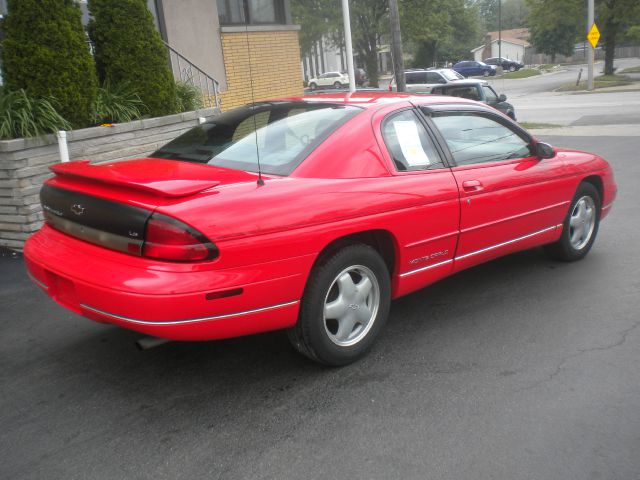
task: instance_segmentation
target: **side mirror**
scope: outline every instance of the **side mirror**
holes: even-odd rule
[[[546,143],[542,142],[538,142],[535,147],[536,156],[541,159],[547,159],[555,157],[556,153],[553,147]]]
[[[504,94],[500,94],[499,97],[499,101],[501,102],[505,102],[507,100],[507,96]]]

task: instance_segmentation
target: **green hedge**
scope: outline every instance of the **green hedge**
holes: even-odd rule
[[[125,85],[137,93],[151,116],[160,116],[177,112],[175,85],[172,73],[169,67],[167,53],[160,36],[155,28],[152,14],[147,8],[145,0],[89,0],[89,9],[93,18],[89,25],[89,34],[95,45],[95,57],[98,75],[101,81],[114,86]]]
[[[8,91],[17,91],[23,89],[29,97],[35,99],[54,98],[57,104],[57,111],[75,127],[83,127],[91,123],[92,114],[91,107],[95,99],[97,83],[94,63],[90,53],[86,37],[81,22],[81,13],[77,4],[72,0],[9,0],[7,4],[8,12],[4,22],[5,39],[3,43],[3,66],[5,85]]]

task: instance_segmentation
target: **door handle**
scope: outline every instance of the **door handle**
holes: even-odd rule
[[[463,190],[467,191],[468,192],[475,192],[480,191],[484,188],[481,182],[477,180],[467,180],[462,183]]]

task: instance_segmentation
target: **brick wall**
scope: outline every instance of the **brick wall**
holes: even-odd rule
[[[20,250],[28,236],[40,228],[43,219],[39,200],[39,191],[44,181],[51,176],[49,166],[60,162],[56,136],[51,135],[38,138],[0,141],[0,247],[7,247]],[[218,113],[214,108],[199,111],[148,119],[107,127],[97,127],[67,132],[70,160],[87,159],[97,163],[145,156],[192,127],[198,124],[198,117],[212,118]]]
[[[282,97],[303,95],[303,84],[298,36],[298,30],[287,31],[262,31],[222,32],[221,36],[228,90],[221,94],[221,109],[225,111],[252,102],[251,78],[253,80],[253,99],[260,100]]]

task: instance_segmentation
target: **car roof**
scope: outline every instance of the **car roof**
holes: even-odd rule
[[[477,104],[468,100],[455,97],[451,97],[423,94],[425,95],[394,92],[376,91],[357,91],[353,93],[345,92],[325,93],[280,99],[278,101],[294,101],[334,103],[352,105],[368,108],[374,108],[395,103],[408,103],[406,102],[425,104]]]

